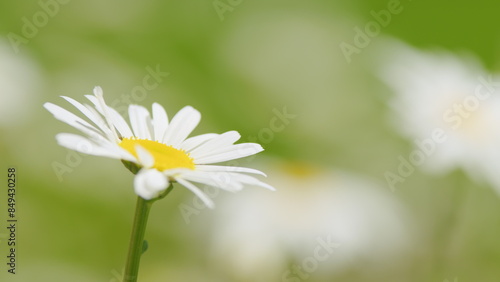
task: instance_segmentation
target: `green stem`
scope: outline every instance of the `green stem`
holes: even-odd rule
[[[458,234],[460,225],[463,218],[463,214],[466,210],[467,206],[466,204],[468,188],[466,186],[468,183],[466,178],[463,172],[459,171],[454,174],[455,184],[451,187],[452,191],[451,190],[452,195],[446,195],[450,200],[450,205],[446,209],[447,214],[442,221],[438,230],[438,236],[436,240],[438,253],[435,264],[436,264],[436,273],[441,280],[446,276],[446,272],[450,265],[450,260],[453,256],[452,255],[454,244],[460,234]]]
[[[132,232],[130,241],[129,250],[124,276],[124,282],[136,282],[137,280],[140,261],[141,256],[143,252],[144,237],[149,213],[151,206],[154,201],[148,201],[138,196],[136,207]]]
[[[164,198],[172,191],[173,187],[172,183],[170,183],[169,187],[155,199],[149,200],[145,200],[141,197],[137,198],[136,208],[129,248],[123,281],[126,282],[137,282],[138,274],[141,256],[147,246],[145,244],[144,237],[149,214],[152,204],[156,201]]]

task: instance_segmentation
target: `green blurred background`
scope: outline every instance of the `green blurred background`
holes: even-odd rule
[[[102,86],[109,105],[126,106],[125,97],[132,97],[132,102],[149,107],[155,101],[163,105],[171,115],[185,105],[191,105],[203,113],[202,123],[193,133],[239,131],[243,141],[258,141],[267,149],[247,165],[258,168],[258,159],[272,158],[309,163],[321,167],[346,169],[385,185],[384,172],[397,166],[397,156],[411,151],[411,143],[398,135],[387,120],[389,109],[386,102],[390,95],[369,67],[369,45],[348,64],[339,47],[342,42],[352,42],[355,28],[373,20],[370,12],[385,9],[390,1],[159,1],[68,1],[64,3],[43,1],[0,1],[0,41],[4,46],[0,61],[0,74],[9,78],[0,80],[0,90],[2,109],[16,108],[2,115],[0,145],[2,180],[8,167],[16,167],[18,178],[18,275],[6,274],[2,257],[0,267],[0,281],[118,281],[126,254],[135,198],[132,188],[133,177],[115,160],[75,154],[57,145],[53,136],[60,132],[74,132],[69,127],[55,120],[42,106],[44,102],[67,105],[59,96],[66,95],[83,102],[83,94],[90,94],[95,85]],[[393,194],[409,209],[418,240],[404,258],[383,269],[365,269],[363,261],[355,262],[356,267],[324,279],[332,281],[455,281],[498,281],[500,257],[500,199],[489,186],[475,184],[458,171],[438,178],[417,172]],[[490,71],[498,71],[500,34],[496,20],[500,5],[485,1],[414,1],[400,1],[403,8],[373,41],[392,35],[417,47],[436,47],[475,54]],[[237,281],[210,266],[208,252],[211,239],[203,234],[207,228],[199,220],[186,225],[178,205],[190,201],[191,195],[186,189],[177,189],[153,208],[147,232],[150,248],[143,259],[142,281]],[[11,42],[13,34],[23,36],[24,17],[33,23],[33,16],[43,10],[40,3],[57,3],[57,11],[15,50]],[[283,131],[275,132],[273,138],[259,138],[259,131],[268,127],[274,111],[284,109],[297,116]],[[134,91],[148,73],[148,67],[169,74],[142,97]],[[3,189],[0,196],[2,228],[5,220],[5,194]],[[457,192],[467,195],[460,205],[454,200]],[[63,165],[67,171],[58,174],[54,169],[55,163]],[[16,86],[28,95],[16,96]],[[0,250],[2,256],[6,242],[2,239]],[[17,63],[28,69],[16,68]]]

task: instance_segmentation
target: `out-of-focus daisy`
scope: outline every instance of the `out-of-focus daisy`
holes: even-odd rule
[[[273,170],[273,175],[267,180],[273,185],[287,187],[272,194],[263,194],[256,190],[247,190],[245,197],[226,199],[221,201],[216,212],[213,216],[215,222],[213,230],[213,261],[219,263],[220,268],[235,280],[248,281],[301,281],[312,277],[325,276],[359,265],[366,269],[370,266],[377,266],[381,269],[388,265],[405,247],[409,239],[405,223],[407,219],[403,208],[390,192],[356,176],[344,172],[332,171],[297,162],[270,161],[268,168]],[[292,264],[291,270],[286,269]],[[298,274],[299,268],[303,275]]]
[[[169,121],[167,114],[161,105],[154,103],[152,107],[152,117],[146,108],[136,105],[129,105],[130,126],[116,110],[106,105],[101,87],[96,87],[93,94],[85,96],[94,106],[80,103],[69,97],[62,97],[88,118],[91,123],[52,103],[47,103],[43,106],[58,119],[80,130],[85,136],[67,133],[61,133],[56,136],[58,143],[62,146],[87,154],[108,157],[122,160],[136,174],[134,184],[136,194],[147,200],[156,198],[169,186],[170,182],[177,182],[193,192],[209,207],[213,207],[213,201],[192,182],[213,186],[230,191],[242,190],[244,183],[263,187],[273,190],[272,187],[247,174],[264,174],[257,170],[248,168],[212,165],[218,163],[245,157],[263,151],[262,147],[254,143],[233,144],[241,137],[235,130],[220,134],[210,133],[187,138],[200,121],[200,112],[189,106],[184,107]]]
[[[33,113],[32,109],[37,103],[38,97],[40,94],[41,84],[40,73],[35,63],[28,57],[22,54],[16,54],[13,49],[7,41],[0,37],[0,126],[13,127],[21,125],[25,122],[30,120],[30,117]]]
[[[390,100],[390,104],[396,115],[397,127],[403,134],[415,140],[417,150],[421,150],[425,157],[423,168],[431,172],[443,173],[459,167],[463,169],[476,179],[486,179],[500,190],[500,175],[496,169],[500,164],[500,113],[500,97],[498,89],[500,79],[489,74],[471,57],[460,57],[444,52],[428,52],[420,51],[400,43],[393,43],[384,46],[385,54],[383,58],[381,77],[394,92],[395,96]],[[434,132],[441,132],[440,142],[436,142]]]

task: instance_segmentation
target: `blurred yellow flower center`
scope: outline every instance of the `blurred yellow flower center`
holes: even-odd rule
[[[140,145],[140,146],[148,151],[153,157],[155,161],[154,168],[161,171],[177,168],[184,168],[193,169],[195,168],[194,161],[184,150],[180,150],[164,144],[155,141],[142,139],[133,139],[125,138],[118,144],[123,148],[129,152],[136,157],[138,156],[135,149],[136,145]]]
[[[312,177],[320,173],[321,171],[317,168],[312,165],[306,163],[295,161],[290,161],[284,164],[283,163],[283,167],[284,171],[298,178],[307,178]]]

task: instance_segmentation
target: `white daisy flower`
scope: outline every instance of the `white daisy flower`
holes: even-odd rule
[[[389,101],[396,114],[393,119],[397,121],[397,128],[405,135],[415,140],[415,153],[425,157],[422,166],[426,171],[444,173],[460,167],[475,179],[488,181],[500,191],[500,175],[496,169],[500,164],[500,153],[498,149],[500,142],[500,100],[498,78],[487,73],[475,59],[442,52],[426,52],[415,49],[401,43],[394,43],[385,45],[384,51],[388,53],[384,58],[381,73],[383,79],[396,95]],[[416,166],[421,162],[413,161],[410,156],[409,161]],[[436,132],[440,137],[436,138]]]
[[[129,105],[130,126],[116,110],[106,105],[101,87],[94,87],[94,95],[84,95],[93,106],[80,103],[71,98],[62,96],[88,118],[89,122],[52,103],[45,103],[44,107],[53,114],[55,118],[68,124],[81,131],[85,136],[68,133],[60,133],[55,137],[60,145],[79,152],[122,160],[131,171],[135,172],[134,187],[136,194],[148,201],[159,197],[172,182],[177,182],[191,191],[203,201],[211,209],[214,205],[212,200],[193,183],[205,184],[229,191],[237,191],[242,189],[244,184],[254,185],[274,190],[273,187],[247,174],[258,174],[266,176],[263,172],[249,168],[213,165],[213,164],[250,156],[264,150],[259,144],[251,143],[233,144],[241,138],[239,132],[231,131],[220,134],[209,133],[187,138],[199,123],[201,115],[197,110],[189,106],[184,107],[169,121],[167,114],[163,107],[155,102],[152,106],[152,117],[146,108],[136,105]]]

